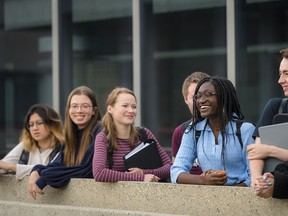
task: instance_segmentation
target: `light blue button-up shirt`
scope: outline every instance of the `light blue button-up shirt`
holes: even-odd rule
[[[215,170],[225,170],[228,177],[227,181],[224,185],[232,185],[244,182],[248,186],[250,186],[250,174],[249,163],[247,157],[246,147],[254,142],[252,135],[255,128],[253,124],[246,122],[243,123],[241,127],[241,134],[243,145],[242,147],[236,134],[237,129],[235,122],[229,122],[226,127],[227,137],[219,133],[218,138],[218,144],[215,143],[215,137],[211,129],[207,123],[207,119],[205,119],[196,125],[196,130],[201,132],[201,134],[196,145],[195,134],[195,129],[188,132],[187,128],[182,138],[181,144],[174,163],[171,169],[171,181],[175,184],[180,173],[184,172],[189,173],[195,159],[198,158],[198,161],[203,171],[210,169]],[[222,143],[224,138],[224,144]]]

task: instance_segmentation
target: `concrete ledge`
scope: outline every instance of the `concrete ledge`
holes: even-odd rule
[[[58,215],[77,216],[81,215],[82,216],[87,216],[91,215],[96,216],[104,216],[102,215],[109,216],[113,215],[122,216],[161,216],[164,214],[155,213],[142,212],[130,211],[119,210],[103,209],[95,208],[81,207],[67,206],[59,205],[55,205],[37,204],[23,203],[8,201],[0,201],[0,208],[1,210],[0,215],[14,215],[28,216],[37,215]]]
[[[54,215],[61,212],[61,215],[70,215],[70,216],[82,214],[87,215],[91,214],[96,215],[166,215],[172,214],[181,215],[231,215],[236,216],[241,215],[262,215],[286,215],[288,211],[288,200],[268,199],[257,198],[251,188],[236,187],[185,185],[181,185],[166,183],[123,182],[113,183],[102,183],[96,182],[92,179],[72,179],[70,183],[66,188],[60,189],[55,189],[47,186],[44,190],[44,195],[38,195],[37,201],[32,199],[27,192],[28,176],[21,181],[16,181],[14,176],[0,176],[0,199],[1,215],[3,208],[7,215],[18,215],[17,212],[24,216],[27,215]],[[26,210],[30,214],[23,214]]]

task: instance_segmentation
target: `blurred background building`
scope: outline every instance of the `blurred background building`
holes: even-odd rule
[[[280,58],[279,50],[288,46],[288,0],[283,0],[0,0],[0,159],[18,142],[24,116],[31,105],[37,103],[45,103],[54,107],[63,117],[67,96],[74,87],[81,85],[87,85],[95,91],[102,114],[107,95],[115,86],[123,86],[133,89],[138,97],[139,116],[136,123],[150,128],[162,145],[169,150],[173,129],[191,115],[183,101],[181,89],[184,78],[194,71],[201,71],[229,78],[236,86],[238,94],[246,120],[256,123],[266,102],[272,97],[283,97],[282,90],[277,83]]]

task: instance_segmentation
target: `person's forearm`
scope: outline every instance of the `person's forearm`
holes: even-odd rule
[[[269,156],[270,157],[276,158],[280,160],[286,162],[284,161],[288,161],[288,150],[274,146],[271,146],[271,150]]]
[[[9,164],[8,165],[8,170],[14,172],[16,172],[16,164],[12,163],[11,163]]]
[[[183,173],[185,172],[181,173],[180,173],[177,179],[177,183],[184,184],[196,184],[203,185],[204,183],[204,177],[199,175],[195,175],[187,173]]]
[[[251,181],[253,187],[253,183],[255,183],[255,181],[256,177],[261,176],[263,172],[264,162],[263,160],[250,160],[250,165]]]
[[[16,164],[14,163],[9,163],[2,161],[1,168],[7,171],[17,172],[16,171]]]

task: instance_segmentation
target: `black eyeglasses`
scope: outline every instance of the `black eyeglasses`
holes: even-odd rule
[[[197,101],[198,100],[201,98],[203,99],[201,100],[206,100],[206,99],[211,97],[215,95],[217,95],[217,93],[213,92],[209,92],[209,91],[202,94],[198,93],[197,94],[193,96],[193,99]]]

